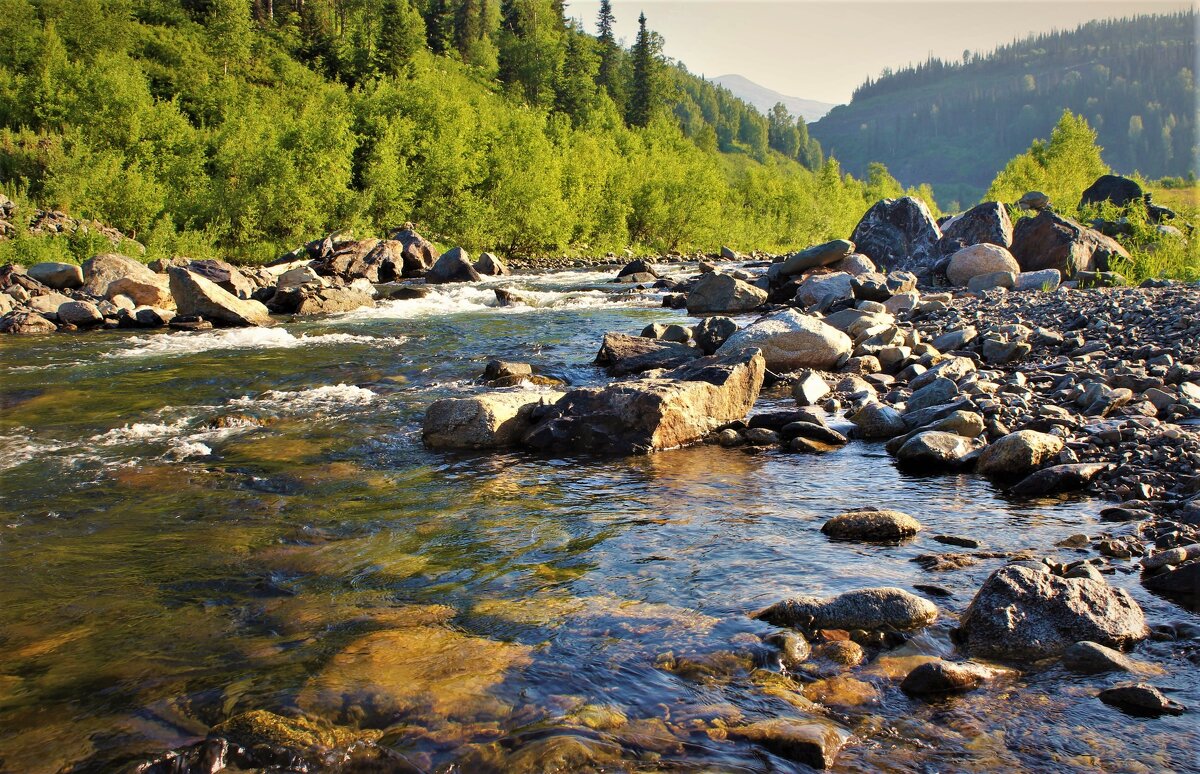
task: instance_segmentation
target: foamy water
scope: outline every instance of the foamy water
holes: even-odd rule
[[[131,338],[124,342],[128,348],[106,353],[106,357],[127,358],[189,355],[215,350],[288,349],[312,346],[325,346],[343,344],[358,344],[382,346],[396,346],[405,342],[403,337],[388,338],[337,333],[313,335],[302,334],[297,336],[282,328],[239,328],[200,333],[175,333]]]
[[[243,408],[266,408],[279,409],[299,413],[316,409],[327,410],[343,406],[361,406],[373,402],[378,396],[370,390],[352,385],[340,384],[293,391],[270,390],[255,397],[245,396],[232,399],[227,404],[232,407]]]

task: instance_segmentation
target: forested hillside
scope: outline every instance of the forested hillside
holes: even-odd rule
[[[442,243],[514,253],[599,252],[630,246],[649,249],[786,248],[849,232],[869,201],[901,190],[881,167],[864,182],[847,178],[784,108],[764,115],[661,55],[662,42],[645,23],[630,51],[613,41],[611,8],[605,3],[596,38],[569,22],[558,0],[98,0],[0,0],[0,185],[24,208],[56,208],[111,224],[148,245],[149,254],[217,255],[259,261],[336,228],[376,234],[410,220]]]
[[[955,200],[967,206],[980,198],[996,171],[1035,137],[1046,137],[1065,108],[1083,116],[1098,133],[1108,164],[1121,173],[1139,172],[1146,177],[1185,176],[1197,166],[1195,63],[1197,16],[1195,12],[1091,22],[1076,29],[1033,37],[1001,47],[987,55],[965,51],[960,62],[935,59],[869,80],[855,91],[851,104],[836,108],[810,128],[813,136],[851,172],[863,172],[870,161],[883,162],[902,181],[931,182],[943,205]]]

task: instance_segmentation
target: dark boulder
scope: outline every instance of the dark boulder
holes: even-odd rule
[[[1133,202],[1142,202],[1144,194],[1143,190],[1137,182],[1129,178],[1116,175],[1107,174],[1101,176],[1083,192],[1079,206],[1084,206],[1109,202],[1119,207],[1124,207]]]
[[[442,284],[458,282],[475,282],[480,280],[481,276],[475,269],[467,252],[459,247],[455,247],[443,254],[425,275],[426,282],[430,284]]]
[[[884,270],[903,269],[909,270],[931,269],[941,256],[937,244],[943,235],[925,203],[909,196],[896,199],[884,199],[872,206],[858,223],[851,238],[858,252],[867,256]]]
[[[1013,226],[1006,207],[999,202],[984,202],[948,222],[944,227],[940,248],[942,254],[948,255],[963,247],[979,244],[991,244],[1006,248],[1011,246],[1013,238]]]
[[[595,362],[606,367],[612,376],[623,376],[655,369],[674,368],[702,356],[701,350],[682,344],[611,332],[605,335]]]
[[[855,243],[845,240],[835,240],[811,247],[804,250],[790,255],[779,265],[778,274],[785,277],[795,275],[810,269],[833,264],[845,259],[855,253]]]
[[[1023,272],[1057,269],[1068,278],[1079,272],[1107,270],[1110,258],[1116,256],[1128,258],[1128,254],[1120,244],[1100,233],[1046,209],[1034,217],[1020,220],[1015,228],[1011,251]]]
[[[650,275],[656,279],[659,275],[655,266],[644,260],[639,259],[631,262],[626,265],[618,272],[617,277],[619,278],[631,275]]]

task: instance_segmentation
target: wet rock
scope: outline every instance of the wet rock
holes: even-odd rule
[[[1127,714],[1139,717],[1158,717],[1166,714],[1179,715],[1186,711],[1186,707],[1180,703],[1168,698],[1156,688],[1144,683],[1112,687],[1101,691],[1098,696],[1101,701],[1122,711]]]
[[[281,748],[301,753],[320,753],[339,748],[345,748],[365,737],[378,736],[369,732],[362,733],[305,717],[287,717],[263,710],[253,710],[233,716],[211,728],[210,737],[221,738],[246,748],[253,748],[262,745]]]
[[[689,314],[724,313],[739,313],[749,311],[763,304],[768,298],[767,292],[748,283],[723,273],[713,272],[702,277],[687,296],[687,310]]]
[[[954,253],[946,270],[947,277],[952,284],[961,287],[967,286],[972,278],[995,273],[1006,273],[1017,274],[1021,270],[1015,258],[1006,248],[992,244],[973,244]]]
[[[1039,467],[1059,453],[1063,447],[1063,440],[1057,436],[1030,430],[1022,430],[1007,435],[987,446],[979,456],[977,468],[980,473],[991,476],[1007,476],[1026,475]]]
[[[621,376],[639,373],[654,369],[675,368],[702,356],[701,350],[682,344],[656,340],[639,336],[635,337],[620,333],[610,332],[605,335],[595,362],[606,367],[610,375]]]
[[[917,433],[900,447],[896,454],[898,462],[908,469],[931,472],[964,467],[973,459],[972,455],[979,447],[979,442],[954,433],[939,431],[926,431]]]
[[[476,449],[504,447],[518,443],[531,426],[534,408],[551,404],[563,397],[563,393],[527,390],[491,392],[472,397],[439,399],[430,405],[424,418],[422,434],[425,444],[433,448],[458,449]]]
[[[426,282],[430,284],[444,284],[460,282],[476,282],[481,279],[480,275],[473,266],[468,253],[460,247],[455,247],[443,254],[425,274]]]
[[[836,539],[875,541],[895,541],[914,536],[921,528],[920,522],[908,515],[899,511],[866,508],[839,514],[825,523],[820,531]]]
[[[504,276],[510,273],[505,264],[495,254],[488,252],[483,252],[477,260],[474,265],[475,270],[481,275],[488,276]]]
[[[139,306],[133,311],[132,315],[138,327],[151,328],[156,328],[165,326],[171,323],[175,315],[175,311],[149,306]]]
[[[881,403],[872,401],[867,403],[855,413],[849,417],[850,421],[855,424],[859,436],[866,439],[881,439],[892,438],[905,432],[907,428],[905,421],[899,411]]]
[[[365,307],[373,307],[375,302],[370,295],[355,288],[349,287],[337,288],[306,287],[296,289],[299,299],[291,312],[297,315],[330,314],[346,312]]]
[[[742,739],[755,743],[783,758],[819,769],[827,769],[833,765],[838,754],[850,738],[849,733],[826,721],[814,719],[773,718],[744,726],[728,729],[729,737]]]
[[[1063,665],[1068,669],[1074,672],[1090,674],[1115,671],[1132,672],[1140,671],[1138,665],[1131,659],[1118,651],[1091,641],[1081,641],[1072,645],[1065,650],[1062,657]]]
[[[792,386],[792,394],[798,405],[805,406],[814,405],[831,392],[830,387],[820,375],[810,370],[802,373]]]
[[[1108,463],[1071,463],[1048,467],[1030,474],[1008,490],[1015,495],[1026,496],[1035,496],[1060,493],[1080,489],[1089,484],[1096,475],[1108,468]]]
[[[704,354],[709,355],[714,354],[726,340],[738,330],[737,324],[731,318],[719,316],[710,316],[705,318],[695,327],[693,337],[696,344]]]
[[[938,659],[921,664],[913,669],[902,681],[900,687],[906,693],[913,696],[940,696],[968,692],[982,686],[993,674],[992,670],[977,664],[954,662]]]
[[[751,428],[744,432],[745,442],[752,446],[773,446],[779,444],[779,436],[777,432],[767,428]]]
[[[1130,258],[1124,248],[1112,239],[1048,210],[1044,210],[1035,217],[1020,220],[1016,226],[1011,251],[1023,272],[1057,269],[1065,276],[1070,277],[1081,271],[1106,271],[1111,257]]]
[[[789,308],[761,319],[732,335],[719,350],[720,354],[738,354],[760,349],[769,369],[775,372],[783,372],[804,368],[831,370],[849,357],[854,344],[847,335],[825,323],[820,319]]]
[[[54,333],[57,329],[54,323],[35,312],[13,311],[5,314],[0,320],[0,333],[25,334]]]
[[[778,649],[780,663],[787,671],[795,671],[810,658],[812,651],[811,645],[801,633],[789,630],[785,630],[772,633],[763,640]]]
[[[837,263],[846,259],[855,253],[855,243],[845,240],[835,240],[814,246],[789,256],[777,267],[780,275],[787,277],[799,274],[807,270]]]
[[[256,301],[239,299],[208,280],[180,267],[171,267],[168,271],[171,292],[180,316],[200,316],[214,323],[235,326],[264,326],[273,324],[265,306]]]
[[[1191,561],[1166,572],[1148,577],[1143,578],[1143,584],[1146,588],[1160,592],[1191,595],[1200,595],[1200,561]]]
[[[924,202],[910,196],[897,199],[884,199],[873,205],[858,223],[851,238],[859,252],[867,256],[878,265],[890,269],[931,269],[941,256],[937,244],[943,235]]]
[[[85,281],[80,265],[52,262],[42,262],[29,267],[27,274],[34,279],[51,288],[58,290],[80,288]]]
[[[796,421],[784,425],[779,432],[780,436],[786,440],[801,438],[833,446],[843,446],[849,441],[845,436],[823,424],[803,421]]]
[[[1141,609],[1128,593],[1091,579],[1067,579],[1022,566],[1010,565],[996,571],[987,579],[961,619],[959,635],[969,652],[977,656],[1007,659],[1035,659],[1058,655],[1074,643],[1087,640],[1112,647],[1124,647],[1146,638],[1149,632]]]
[[[638,259],[627,264],[618,272],[617,277],[622,278],[638,275],[648,275],[653,278],[658,278],[659,274],[657,268],[651,263],[644,260]]]
[[[823,599],[809,596],[800,596],[784,600],[758,613],[755,617],[779,626],[786,626],[803,630],[826,629],[867,630],[890,629],[911,629],[925,626],[937,618],[938,608],[931,602],[901,589],[892,587],[879,587],[846,592],[835,597]]]
[[[866,653],[862,646],[852,640],[846,639],[824,641],[813,650],[816,657],[835,665],[834,673],[861,665],[866,659]]]
[[[104,323],[104,317],[96,305],[86,301],[72,301],[59,306],[57,312],[59,323],[73,325],[82,328],[92,327]]]
[[[1006,207],[999,202],[984,202],[942,225],[943,236],[940,244],[942,254],[952,254],[956,246],[966,246],[987,243],[1006,248],[1012,244],[1013,226]]]
[[[726,423],[744,418],[758,397],[766,367],[761,353],[749,351],[742,354],[704,357],[655,378],[618,382],[606,387],[582,388],[567,393],[544,418],[525,435],[524,442],[534,448],[549,451],[586,451],[621,454],[643,453],[686,445],[699,440]]]

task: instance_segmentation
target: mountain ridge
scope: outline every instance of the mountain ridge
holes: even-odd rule
[[[782,102],[793,115],[802,116],[806,122],[812,122],[821,118],[838,105],[784,94],[759,84],[740,74],[725,74],[710,80],[727,89],[740,99],[750,104],[765,114],[770,112],[776,103]]]

